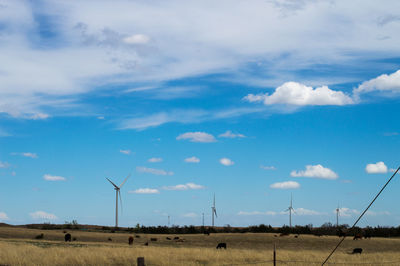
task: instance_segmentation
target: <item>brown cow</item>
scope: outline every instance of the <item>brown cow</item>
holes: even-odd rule
[[[360,234],[355,234],[353,240],[357,240],[360,239],[361,240],[362,239],[362,235]]]
[[[134,239],[131,235],[128,240],[129,245],[132,245],[134,240]]]

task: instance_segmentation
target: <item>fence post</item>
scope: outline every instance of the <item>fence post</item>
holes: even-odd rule
[[[137,266],[145,266],[145,262],[144,257],[138,257],[137,260]]]
[[[273,256],[273,265],[276,266],[276,245],[274,242]]]

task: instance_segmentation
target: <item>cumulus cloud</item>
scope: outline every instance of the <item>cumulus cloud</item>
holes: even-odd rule
[[[313,105],[346,105],[354,103],[351,97],[340,91],[335,91],[330,89],[326,86],[318,87],[314,89],[305,85],[295,82],[287,82],[277,88],[273,94],[269,95],[268,93],[255,95],[251,94],[247,95],[244,99],[250,102],[262,102],[266,105],[279,104],[284,104],[300,106]]]
[[[276,212],[272,211],[261,212],[259,211],[245,212],[247,211],[240,211],[236,214],[242,216],[249,216],[260,215],[264,215],[273,216],[277,214]]]
[[[120,149],[119,152],[123,154],[130,155],[131,154],[131,150],[126,150]]]
[[[276,170],[276,167],[272,166],[267,166],[261,165],[260,168],[266,170]]]
[[[155,163],[161,162],[164,160],[161,158],[154,157],[149,159],[148,158],[148,162]]]
[[[4,221],[9,220],[9,218],[5,212],[0,212],[0,221]]]
[[[44,180],[49,181],[65,181],[66,179],[65,177],[52,175],[48,174],[45,174],[43,177]]]
[[[216,140],[214,136],[210,134],[203,132],[188,132],[180,135],[175,139],[180,140],[188,140],[192,142],[197,142],[206,143],[215,142]]]
[[[238,133],[232,133],[232,131],[228,130],[226,132],[219,135],[220,138],[245,138],[246,136],[242,134]]]
[[[366,81],[359,85],[354,91],[355,94],[359,94],[366,93],[374,91],[389,92],[400,92],[400,70],[397,70],[397,71],[393,73],[388,75],[386,74],[381,75],[376,78]]]
[[[123,41],[128,44],[145,44],[149,42],[150,40],[151,39],[147,36],[142,34],[136,34],[124,38]]]
[[[144,167],[138,166],[140,167],[136,167],[136,169],[138,172],[145,173],[149,173],[155,175],[171,175],[175,174],[171,171],[166,171],[162,169],[157,169]]]
[[[186,184],[180,184],[173,186],[166,186],[162,188],[165,190],[195,190],[202,189],[206,188],[204,186],[193,183],[188,183]]]
[[[34,158],[34,159],[38,158],[37,154],[35,153],[27,152],[23,152],[21,153],[10,153],[13,155],[21,155],[19,156]]]
[[[146,188],[141,188],[131,191],[127,192],[129,193],[134,194],[158,194],[160,193],[158,189]]]
[[[351,209],[346,207],[341,207],[343,208],[339,208],[339,215],[343,217],[350,217],[355,215],[359,215],[360,213],[359,211],[355,209]],[[335,214],[336,214],[336,210],[335,208],[332,212]]]
[[[43,212],[45,211],[35,211],[37,212],[30,213],[30,215],[33,219],[38,220],[54,220],[59,219],[54,214]]]
[[[381,161],[374,164],[367,164],[365,170],[368,174],[372,174],[387,173],[388,171],[388,167],[384,164],[385,163]]]
[[[298,171],[293,171],[289,174],[293,177],[307,177],[312,178],[331,179],[337,179],[339,175],[335,173],[335,172],[328,168],[323,167],[323,166],[319,164],[317,165],[308,165],[306,166],[306,170]]]
[[[9,163],[5,162],[1,162],[0,160],[0,168],[8,168],[10,166]]]
[[[234,163],[231,159],[227,158],[221,158],[219,161],[222,165],[229,166],[233,165]]]
[[[200,159],[194,156],[186,158],[183,160],[188,163],[199,163],[200,161]]]
[[[277,182],[270,185],[270,188],[277,189],[295,189],[300,188],[300,184],[294,181],[286,181],[284,182]]]
[[[316,211],[303,208],[297,208],[295,209],[294,210],[294,211],[296,215],[305,216],[322,215],[323,213]]]

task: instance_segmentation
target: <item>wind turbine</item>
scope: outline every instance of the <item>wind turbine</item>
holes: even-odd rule
[[[339,221],[340,209],[338,204],[338,207],[336,209],[336,226],[339,227]]]
[[[295,212],[292,206],[292,195],[291,193],[291,198],[290,205],[286,211],[289,211],[289,225],[291,229],[292,226],[292,210],[295,214]]]
[[[217,219],[217,214],[215,204],[215,193],[214,195],[213,206],[211,207],[212,213],[212,227],[214,227],[214,214]]]
[[[118,196],[120,197],[121,207],[122,209],[122,202],[120,190],[121,188],[130,176],[132,174],[129,174],[121,184],[120,186],[115,185],[109,178],[105,178],[113,185],[116,192],[116,207],[115,224],[115,228],[119,227],[118,226]]]

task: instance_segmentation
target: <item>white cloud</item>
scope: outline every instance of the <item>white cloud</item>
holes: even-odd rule
[[[355,89],[354,88],[354,93],[357,94],[367,93],[373,91],[379,91],[383,92],[385,91],[396,92],[400,92],[400,70],[397,70],[397,71],[393,73],[388,75],[386,74],[381,75],[376,78],[364,82]]]
[[[190,218],[197,218],[199,215],[195,213],[191,212],[192,213],[187,213],[182,215],[183,217]]]
[[[37,154],[35,153],[28,152],[24,152],[22,153],[10,153],[13,155],[21,155],[19,156],[34,158],[34,159],[38,158]]]
[[[324,214],[317,211],[307,209],[303,208],[297,208],[295,209],[294,210],[296,215],[305,216],[322,215]]]
[[[35,211],[37,212],[30,213],[30,215],[33,219],[38,220],[55,220],[59,218],[53,214],[47,213],[43,211]]]
[[[323,166],[319,164],[317,165],[308,165],[306,166],[306,170],[298,171],[293,171],[289,174],[293,177],[307,177],[312,178],[331,179],[336,179],[339,177],[338,176],[335,172],[328,168],[323,167]]]
[[[139,172],[144,173],[148,173],[156,175],[172,175],[175,174],[171,171],[166,171],[162,169],[158,169],[143,167],[136,167],[136,170]]]
[[[354,103],[351,97],[347,95],[340,91],[334,91],[330,89],[326,86],[318,87],[314,89],[312,88],[296,82],[287,82],[277,88],[273,94],[269,95],[268,93],[264,94],[255,95],[251,94],[247,95],[244,99],[250,102],[258,102],[262,101],[265,105],[278,104],[284,104],[300,106],[311,105],[345,105]]]
[[[180,184],[173,186],[166,186],[162,188],[165,190],[195,190],[202,189],[206,188],[204,186],[193,183],[188,183],[186,184]]]
[[[97,119],[102,120],[106,119],[105,118],[104,116],[98,116]]]
[[[200,159],[194,156],[186,158],[183,160],[188,163],[199,163],[200,161]]]
[[[272,166],[267,166],[261,165],[260,168],[266,170],[276,170],[276,167]]]
[[[381,161],[374,164],[367,164],[365,171],[369,174],[373,174],[386,173],[388,172],[388,168],[387,167],[384,163],[384,162]]]
[[[292,181],[287,181],[283,182],[277,182],[270,185],[270,188],[277,189],[296,189],[300,187],[300,184],[296,182]]]
[[[145,44],[149,42],[150,40],[151,39],[147,36],[142,34],[136,34],[124,38],[123,41],[128,44]]]
[[[219,135],[220,138],[245,138],[246,136],[242,134],[238,133],[234,134],[236,133],[232,133],[232,131],[228,130],[224,133]]]
[[[231,159],[227,158],[221,158],[219,161],[222,165],[229,166],[233,165],[234,163]]]
[[[4,221],[9,220],[9,218],[5,212],[0,212],[0,221]]]
[[[64,181],[67,179],[64,177],[60,176],[56,176],[48,174],[45,174],[43,177],[44,180],[49,181]]]
[[[352,209],[345,207],[341,207],[343,208],[339,208],[339,215],[343,217],[350,217],[355,215],[359,215],[361,213],[358,210]],[[336,210],[335,208],[332,212],[335,214],[336,214]]]
[[[131,154],[131,150],[126,150],[120,149],[119,152],[126,155],[130,155]]]
[[[389,211],[383,211],[377,212],[369,210],[366,213],[366,215],[373,216],[384,216],[391,215]]]
[[[158,194],[160,193],[158,189],[146,188],[141,188],[137,189],[133,191],[129,191],[128,193],[139,194]]]
[[[216,140],[214,136],[210,134],[203,132],[188,132],[180,135],[175,139],[180,140],[189,140],[192,142],[197,142],[206,143],[215,142]]]
[[[148,162],[155,163],[161,162],[164,160],[162,158],[158,158],[155,157],[148,159]]]
[[[249,216],[260,215],[264,215],[273,216],[277,214],[276,212],[272,211],[261,212],[259,211],[245,212],[247,211],[240,211],[236,214],[242,216]]]
[[[9,163],[5,162],[1,162],[0,160],[0,168],[8,168],[10,166]]]

